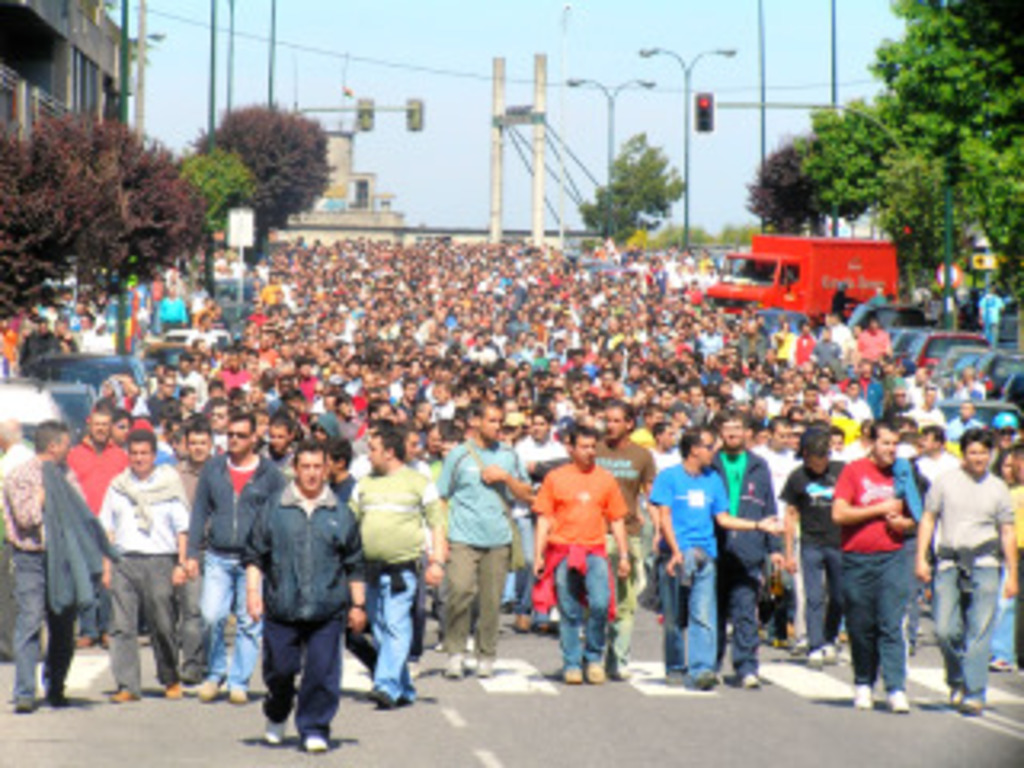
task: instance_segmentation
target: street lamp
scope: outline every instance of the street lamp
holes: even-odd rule
[[[691,94],[691,77],[693,69],[700,60],[706,56],[720,56],[728,58],[734,57],[738,51],[734,49],[717,49],[709,50],[699,53],[688,63],[676,52],[661,48],[647,48],[639,51],[639,55],[644,58],[648,58],[659,55],[669,56],[676,60],[684,72],[684,250],[688,250],[690,246],[690,155],[689,146],[691,129],[690,122]]]
[[[635,88],[651,89],[656,86],[656,82],[636,79],[625,82],[611,88],[597,81],[589,79],[569,79],[567,85],[571,88],[590,86],[598,89],[603,92],[607,100],[608,119],[607,178],[605,224],[605,237],[612,237],[612,176],[615,144],[614,135],[615,100],[623,90]]]

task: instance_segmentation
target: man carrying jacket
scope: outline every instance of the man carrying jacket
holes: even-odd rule
[[[241,562],[241,557],[253,520],[285,486],[285,479],[269,460],[256,454],[256,421],[252,413],[233,410],[228,419],[228,453],[209,460],[200,476],[191,515],[187,550],[189,578],[194,579],[199,575],[198,555],[205,538],[207,548],[204,558],[201,610],[204,625],[207,667],[206,679],[197,692],[201,702],[211,702],[217,697],[221,684],[227,679],[230,702],[244,705],[248,700],[248,686],[258,656],[261,627],[246,610],[245,591],[245,572]],[[229,674],[224,637],[224,624],[229,613],[234,613],[237,623],[234,652]]]
[[[757,598],[761,575],[768,555],[775,567],[781,568],[784,562],[778,537],[782,528],[777,516],[776,498],[768,465],[763,458],[745,448],[745,420],[737,411],[725,411],[718,420],[722,447],[712,462],[712,468],[721,476],[726,488],[729,504],[728,517],[717,516],[718,532],[718,651],[717,666],[720,671],[725,653],[727,621],[733,626],[732,663],[741,685],[747,689],[759,689],[757,649],[759,642],[757,608]]]
[[[339,705],[341,676],[341,639],[345,626],[362,633],[367,623],[363,552],[359,526],[350,511],[327,486],[328,460],[326,446],[313,440],[299,444],[294,459],[295,479],[256,512],[242,559],[246,570],[248,614],[254,626],[264,618],[263,676],[268,692],[263,707],[267,720],[264,740],[273,747],[282,744],[287,720],[296,698],[296,676],[302,671],[294,720],[304,749],[311,754],[328,751],[330,726]]]

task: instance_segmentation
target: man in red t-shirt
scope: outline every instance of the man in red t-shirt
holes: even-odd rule
[[[605,541],[607,527],[611,529],[619,554],[616,576],[628,579],[630,565],[624,519],[628,510],[616,479],[610,472],[595,464],[598,434],[591,428],[578,425],[571,434],[569,452],[572,463],[555,469],[545,477],[534,503],[538,518],[534,568],[540,594],[554,580],[561,619],[559,624],[564,680],[569,685],[583,683],[583,661],[586,665],[586,680],[592,684],[603,684],[607,678],[602,663],[612,591]],[[589,608],[585,631],[585,648],[580,646],[580,633],[584,623],[584,604]],[[545,613],[544,606],[537,607],[537,611]]]
[[[68,453],[67,464],[79,486],[90,510],[98,517],[106,493],[113,479],[127,468],[129,463],[127,453],[111,439],[114,409],[108,402],[100,402],[88,418],[87,433],[83,440]],[[80,611],[78,648],[86,648],[101,644],[106,645],[111,608],[109,592],[98,585],[98,600],[91,606]]]
[[[885,421],[872,425],[868,436],[873,442],[868,456],[847,465],[839,476],[834,492],[833,519],[841,528],[843,597],[854,670],[855,708],[868,711],[873,707],[872,690],[881,667],[890,709],[898,714],[910,712],[905,690],[906,672],[906,644],[902,628],[909,594],[910,575],[908,554],[904,551],[904,538],[913,532],[916,523],[907,513],[905,502],[897,496],[894,466],[899,435],[896,426]]]

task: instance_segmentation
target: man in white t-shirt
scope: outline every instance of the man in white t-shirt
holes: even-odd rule
[[[907,415],[915,421],[919,428],[933,425],[945,429],[947,421],[942,411],[937,407],[938,395],[938,388],[933,382],[927,382],[923,389],[923,400],[921,404],[910,411]]]
[[[946,450],[946,437],[944,427],[932,423],[921,430],[921,437],[919,445],[919,456],[917,460],[918,469],[928,482],[929,486],[933,485],[939,476],[960,466],[960,461]]]

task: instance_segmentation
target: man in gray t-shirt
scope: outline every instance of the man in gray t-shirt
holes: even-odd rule
[[[942,523],[936,541],[937,566],[934,585],[936,633],[944,659],[951,704],[965,714],[978,716],[984,708],[991,640],[1000,581],[999,554],[1003,554],[1006,571],[1004,593],[1007,598],[1016,597],[1018,586],[1016,545],[1012,502],[1006,483],[988,471],[993,445],[991,433],[973,427],[965,432],[960,442],[964,462],[961,468],[947,472],[938,477],[927,495],[919,528],[916,571],[919,579],[927,583],[932,575],[928,555],[937,521]]]

